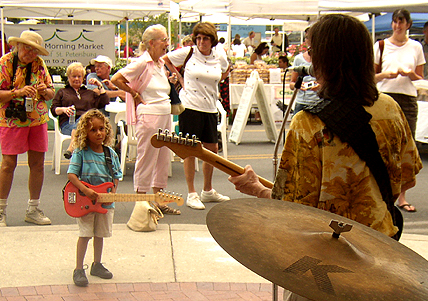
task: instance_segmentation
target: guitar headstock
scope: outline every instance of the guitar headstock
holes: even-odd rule
[[[159,204],[166,203],[171,203],[173,202],[177,203],[178,206],[182,206],[184,203],[184,199],[183,199],[181,194],[179,195],[174,193],[169,192],[167,193],[163,191],[159,191],[161,192],[156,193],[156,199]]]
[[[189,133],[184,136],[181,132],[177,135],[175,132],[169,133],[168,129],[164,131],[161,128],[158,133],[152,136],[151,141],[152,146],[159,148],[163,146],[166,146],[172,150],[176,154],[183,159],[192,156],[196,156],[202,152],[202,145],[200,141],[196,139],[196,136],[194,135],[190,138]]]

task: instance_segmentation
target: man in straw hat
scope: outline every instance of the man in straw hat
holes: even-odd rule
[[[52,81],[44,61],[38,56],[50,54],[43,46],[43,39],[38,33],[31,31],[23,31],[19,37],[9,37],[8,42],[14,49],[0,58],[0,67],[2,71],[0,75],[0,141],[2,156],[2,161],[0,171],[0,226],[6,226],[6,212],[7,200],[12,184],[14,172],[17,164],[17,155],[27,152],[29,169],[29,195],[28,206],[24,221],[40,225],[52,224],[50,220],[38,207],[44,176],[44,161],[45,153],[48,149],[47,125],[48,119],[48,109],[45,102],[54,96]]]

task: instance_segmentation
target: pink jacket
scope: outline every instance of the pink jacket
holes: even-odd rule
[[[141,56],[125,67],[118,71],[127,79],[131,88],[136,91],[141,95],[148,85],[150,83],[155,64],[149,53],[146,50]],[[136,124],[136,110],[134,100],[130,93],[126,93],[126,106],[127,124]],[[164,66],[164,61],[160,57],[159,62]]]

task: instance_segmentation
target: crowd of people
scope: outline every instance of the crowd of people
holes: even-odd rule
[[[20,37],[10,37],[8,42],[14,49],[0,59],[3,72],[0,76],[0,142],[2,154],[0,173],[0,226],[6,226],[6,208],[19,153],[27,153],[29,170],[29,199],[24,221],[40,225],[51,224],[50,220],[39,207],[44,175],[44,157],[48,147],[47,133],[48,109],[58,118],[62,133],[72,136],[71,143],[63,155],[70,160],[68,180],[93,201],[98,197],[97,189],[83,184],[98,185],[108,182],[114,183],[111,193],[115,192],[122,173],[117,155],[112,147],[115,140],[111,125],[104,109],[109,102],[118,98],[126,102],[126,125],[134,127],[138,143],[133,183],[136,194],[156,193],[167,187],[170,156],[168,148],[154,148],[149,141],[158,129],[171,129],[171,90],[178,81],[183,86],[178,95],[186,110],[178,116],[180,132],[196,136],[207,150],[218,153],[217,106],[220,83],[228,77],[231,65],[224,50],[224,39],[220,44],[215,25],[209,22],[200,22],[194,27],[192,35],[183,39],[183,47],[168,53],[169,40],[165,26],[151,25],[143,33],[139,57],[112,75],[113,62],[106,56],[100,55],[90,61],[95,69],[89,75],[81,63],[71,63],[67,68],[68,84],[55,93],[49,72],[41,56],[49,54],[40,35],[33,31],[23,31]],[[279,199],[311,206],[350,218],[392,237],[399,231],[390,205],[398,201],[398,207],[407,212],[415,212],[416,208],[406,201],[405,192],[416,184],[416,176],[422,166],[414,138],[417,114],[416,90],[411,82],[424,78],[427,43],[421,44],[408,38],[406,32],[412,24],[409,12],[401,9],[394,12],[392,19],[392,36],[373,45],[366,27],[356,18],[339,14],[326,15],[305,31],[308,50],[295,58],[294,65],[313,66],[313,74],[303,77],[303,83],[313,83],[309,88],[299,88],[297,103],[287,136],[273,189],[263,186],[251,166],[247,165],[244,174],[228,178],[239,191],[256,197]],[[102,204],[108,214],[93,212],[77,219],[79,234],[73,282],[79,286],[87,286],[88,282],[83,265],[89,239],[94,238],[94,258],[90,274],[109,280],[114,275],[101,264],[104,237],[112,236],[114,203]],[[184,173],[188,191],[185,204],[192,209],[205,209],[204,202],[222,202],[231,199],[215,190],[212,184],[213,166],[203,161],[203,186],[199,195],[195,185],[195,156],[184,159]],[[238,35],[231,46],[234,53],[245,54],[251,51],[251,64],[260,59],[271,49],[266,41],[254,46],[255,33],[251,32],[242,42]],[[271,43],[276,52],[282,49],[283,38],[276,27]],[[155,204],[165,214],[180,215],[181,211],[162,204]],[[279,68],[286,68],[290,65],[287,56],[279,56]],[[361,150],[358,146],[368,141],[377,148]],[[294,71],[289,85],[293,89],[299,75]],[[358,137],[345,129],[362,128]],[[290,293],[287,300],[305,300]],[[368,162],[366,157],[380,157],[378,161]],[[423,32],[428,42],[428,21]],[[374,171],[374,166],[386,172],[380,175]],[[52,106],[48,108],[46,102],[52,99]],[[348,114],[359,114],[357,120]]]

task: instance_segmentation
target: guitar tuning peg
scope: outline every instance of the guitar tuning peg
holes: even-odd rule
[[[158,130],[157,136],[157,140],[162,140],[162,130],[160,127]]]
[[[176,143],[176,134],[177,133],[173,132],[171,134],[171,142]]]
[[[192,140],[191,145],[194,146],[196,145],[196,135],[192,135]]]
[[[185,145],[189,145],[189,137],[190,137],[189,133],[186,133],[185,138],[185,142],[184,143]]]
[[[169,141],[169,130],[167,129],[165,129],[164,134],[165,132],[164,139],[162,140],[166,141]]]

